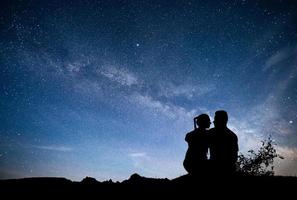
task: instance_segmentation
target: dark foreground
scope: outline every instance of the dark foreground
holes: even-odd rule
[[[267,199],[269,197],[286,197],[295,198],[297,187],[297,177],[280,177],[282,176],[266,177],[238,176],[228,177],[198,177],[194,178],[187,175],[171,180],[167,179],[159,179],[147,178],[134,174],[129,179],[122,182],[115,182],[109,181],[99,182],[92,178],[87,177],[80,182],[73,182],[64,178],[31,178],[8,180],[0,180],[0,191],[1,197],[10,197],[10,199],[16,196],[35,198],[42,199],[52,197],[65,197],[69,198],[76,197],[111,197],[130,198],[145,199],[149,197],[154,198],[164,198],[189,197],[197,199],[216,197],[237,199],[242,198],[256,198],[263,197]]]

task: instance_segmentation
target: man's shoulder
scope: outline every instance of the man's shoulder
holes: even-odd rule
[[[236,134],[231,130],[228,128],[227,130],[229,135],[231,136],[229,137],[233,137],[232,138],[237,140],[238,139]]]
[[[226,133],[232,137],[237,138],[237,136],[233,131],[228,128],[226,129],[222,129],[222,130],[220,129],[212,128],[208,130],[208,133],[211,135],[220,135]]]

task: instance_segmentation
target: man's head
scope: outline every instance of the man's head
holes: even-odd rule
[[[197,122],[198,127],[203,128],[209,128],[211,123],[210,120],[209,116],[206,114],[203,114],[199,115],[199,116],[195,118],[196,120],[196,124]]]
[[[214,122],[214,126],[217,128],[223,128],[227,127],[228,117],[228,115],[226,111],[222,110],[219,110],[215,112]]]

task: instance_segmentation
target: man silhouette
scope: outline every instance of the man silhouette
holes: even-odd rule
[[[208,160],[207,161],[208,143],[207,130],[210,126],[211,122],[209,116],[206,114],[202,114],[195,118],[194,119],[194,130],[190,132],[186,135],[185,139],[188,144],[188,149],[183,163],[184,167],[190,175],[201,175],[205,174],[205,170],[207,170],[207,166]],[[197,127],[198,124],[198,129]]]
[[[212,168],[213,172],[217,175],[224,175],[228,174],[229,175],[234,173],[236,169],[236,163],[238,155],[238,139],[235,133],[230,130],[227,126],[228,116],[227,112],[223,110],[218,110],[220,111],[216,111],[214,119],[214,126],[216,126],[209,131],[209,135],[210,139],[209,143],[210,153],[210,160],[212,164]]]

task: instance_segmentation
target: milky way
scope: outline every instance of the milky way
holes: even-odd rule
[[[0,178],[14,178],[38,176],[61,176],[74,180],[79,180],[86,176],[92,176],[100,180],[110,179],[117,180],[125,179],[135,172],[147,177],[176,177],[186,173],[182,165],[187,146],[184,140],[185,134],[193,128],[192,117],[202,113],[208,113],[212,118],[216,110],[221,109],[228,111],[230,117],[229,126],[239,137],[240,152],[245,153],[250,149],[258,149],[261,141],[271,135],[277,144],[277,150],[285,159],[276,161],[276,173],[283,175],[297,175],[297,107],[297,4],[292,1],[272,1],[268,4],[258,1],[150,1],[33,1],[1,1],[0,10],[0,83]]]

